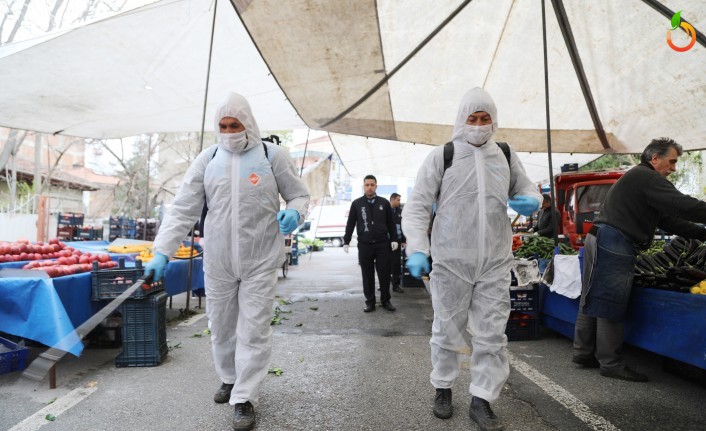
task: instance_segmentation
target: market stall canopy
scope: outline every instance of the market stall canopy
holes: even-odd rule
[[[435,146],[429,145],[392,141],[348,135],[330,133],[331,140],[348,173],[352,176],[362,178],[368,174],[415,178],[420,165]],[[528,153],[519,151],[518,156],[522,162],[529,178],[534,182],[540,182],[549,178],[548,157],[546,152]],[[552,155],[552,165],[554,174],[560,173],[562,164],[571,163],[577,163],[580,167],[600,156],[596,154],[577,154],[561,153]]]
[[[499,111],[497,139],[508,141],[519,151],[546,152],[544,82],[540,1],[534,0],[359,0],[354,2],[245,0],[219,1],[210,81],[209,108],[228,90],[239,91],[249,99],[262,130],[287,129],[303,125],[336,133],[405,142],[439,145],[449,140],[459,100],[468,88],[482,85],[495,98]],[[203,0],[165,0],[33,43],[0,47],[0,82],[7,83],[0,94],[0,126],[94,138],[121,137],[144,133],[200,130],[213,4]],[[664,39],[671,26],[669,12],[682,8],[682,17],[699,30],[706,19],[706,3],[700,0],[659,2],[652,0],[626,2],[559,0],[547,1],[552,152],[564,153],[640,152],[651,138],[668,135],[688,149],[705,148],[706,59],[703,34],[688,52],[675,52]],[[579,79],[564,38],[574,42],[583,73]],[[683,30],[670,31],[674,42],[682,47],[689,41]],[[213,110],[206,110],[208,131]],[[553,8],[557,8],[562,19],[560,27]]]
[[[68,31],[63,31],[32,40],[0,47],[0,80],[3,84],[0,94],[0,126],[90,138],[114,138],[161,132],[192,132],[201,130],[213,12],[213,2],[200,0],[166,0]],[[249,100],[261,130],[275,130],[305,127],[271,75],[230,4],[221,0],[217,12],[205,129],[211,132],[215,107],[227,91],[238,91]]]
[[[547,151],[546,134],[541,2],[537,0],[405,0],[362,0],[346,2],[295,0],[283,3],[269,0],[231,0],[281,88],[309,127],[343,134],[439,145],[449,140],[459,101],[464,92],[475,85],[485,88],[496,100],[500,128],[496,138],[509,142],[522,151]],[[706,1],[675,1],[547,0],[548,61],[553,152],[608,153],[640,152],[654,137],[671,136],[688,149],[706,148],[706,40],[701,33],[695,46],[687,52],[676,52],[666,44],[672,13],[683,9],[681,17],[697,29],[706,25]],[[679,29],[669,32],[675,45],[686,46],[690,42],[687,34]],[[573,47],[574,63],[567,45]]]

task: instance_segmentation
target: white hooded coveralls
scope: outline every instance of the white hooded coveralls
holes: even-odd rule
[[[507,214],[507,198],[519,195],[531,196],[542,202],[537,188],[528,177],[516,153],[511,150],[511,167],[502,151],[492,138],[478,148],[464,141],[462,132],[469,114],[480,111],[489,113],[493,122],[493,131],[497,130],[497,110],[490,95],[478,87],[465,93],[459,108],[453,135],[454,154],[452,165],[444,172],[443,145],[437,147],[428,156],[419,169],[414,189],[406,206],[402,228],[407,238],[407,252],[409,256],[417,252],[432,255],[433,261],[430,283],[434,318],[430,343],[433,370],[429,378],[435,388],[451,388],[459,372],[457,355],[466,345],[463,335],[469,321],[472,335],[471,375],[470,393],[491,402],[497,399],[510,371],[505,349],[507,338],[504,334],[510,310],[510,270],[513,257],[511,250],[512,231]],[[432,207],[439,191],[436,215],[432,225],[431,246],[427,233],[432,216]]]
[[[246,128],[247,142],[235,147],[219,134],[218,150],[213,157],[215,146],[205,149],[191,165],[154,242],[154,251],[170,256],[175,252],[185,235],[199,218],[205,199],[209,208],[205,223],[204,260],[206,303],[215,368],[222,382],[235,385],[231,393],[230,404],[249,402],[257,406],[260,384],[266,375],[271,354],[271,323],[277,269],[285,262],[284,243],[276,217],[280,206],[278,194],[282,195],[289,209],[294,209],[300,214],[299,223],[305,218],[309,197],[308,191],[297,175],[293,163],[286,152],[276,145],[269,145],[266,158],[259,130],[246,98],[231,92],[215,112],[215,131],[219,130],[218,122],[225,117],[236,117]]]

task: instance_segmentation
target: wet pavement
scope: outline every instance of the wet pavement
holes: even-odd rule
[[[261,389],[261,403],[257,409],[257,430],[471,430],[478,429],[468,416],[469,350],[459,358],[462,373],[453,388],[454,417],[445,421],[435,418],[431,411],[434,389],[429,382],[429,340],[433,313],[429,298],[424,288],[407,288],[403,294],[393,293],[392,301],[398,310],[392,313],[380,308],[372,313],[363,313],[364,302],[355,248],[348,254],[337,248],[329,249],[300,257],[298,266],[291,266],[286,278],[280,278],[277,287],[280,325],[273,326],[273,357],[268,367],[282,369],[282,375],[268,374]],[[170,320],[167,333],[170,352],[162,365],[148,368],[115,368],[114,360],[121,349],[87,349],[81,358],[66,357],[58,366],[57,389],[48,389],[48,380],[38,383],[21,378],[18,373],[0,376],[0,430],[229,430],[233,407],[214,404],[211,397],[220,384],[213,368],[206,319],[200,313],[187,321]],[[601,377],[596,369],[577,369],[571,362],[571,341],[546,329],[540,340],[508,343],[512,374],[493,408],[509,430],[706,430],[706,415],[703,410],[706,388],[681,377],[662,371],[662,357],[637,349],[627,347],[628,360],[638,370],[651,376],[650,383],[630,383]],[[173,320],[184,305],[185,295],[176,296],[167,317]],[[35,356],[43,349],[33,348],[30,355]],[[56,417],[53,421],[46,420],[47,413]]]

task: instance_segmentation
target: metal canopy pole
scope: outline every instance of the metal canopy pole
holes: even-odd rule
[[[554,11],[568,51],[585,100],[598,137],[604,149],[610,150],[611,148],[597,110],[597,109],[577,48],[571,27],[562,0],[552,0]],[[545,72],[547,67],[546,56],[546,24],[543,25],[545,42]],[[546,20],[543,14],[543,24]],[[542,5],[544,9],[544,0],[543,0]]]
[[[212,55],[213,50],[215,29],[217,8],[218,0],[214,0],[213,11],[213,16],[208,60],[207,65],[206,83],[204,95],[204,101],[202,113],[202,121],[200,134],[199,153],[203,150],[203,143],[205,124],[205,120],[207,105],[209,86]],[[186,291],[186,300],[184,313],[188,317],[188,312],[190,307],[191,287],[193,268],[193,256],[195,236],[195,227],[192,227],[191,232],[191,238],[189,262],[188,267]]]
[[[549,90],[549,82],[547,52],[546,21],[545,4],[545,0],[541,0],[542,18],[543,48],[544,75],[545,95],[546,133],[547,131],[547,144],[548,162],[550,185],[550,194],[552,202],[552,207],[550,207],[550,213],[553,226],[554,235],[553,235],[555,250],[558,246],[558,237],[557,232],[558,220],[554,218],[555,212],[553,209],[556,203],[555,196],[555,189],[553,181],[552,151],[551,138]]]

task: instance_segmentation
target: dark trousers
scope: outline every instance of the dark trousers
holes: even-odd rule
[[[396,250],[391,252],[391,260],[390,264],[392,281],[393,286],[400,286],[401,266],[401,247]]]
[[[384,242],[371,244],[363,243],[358,243],[358,247],[359,262],[362,273],[364,294],[366,299],[366,305],[374,305],[376,301],[375,298],[375,271],[377,271],[381,294],[380,299],[383,304],[390,301],[390,266],[391,248],[389,240]]]
[[[593,355],[599,362],[602,369],[621,368],[625,366],[623,352],[623,340],[624,332],[623,317],[628,305],[632,283],[635,254],[632,242],[623,238],[612,227],[602,227],[597,237],[591,234],[586,237],[583,256],[582,292],[576,321],[573,348],[574,356],[589,358]],[[593,306],[592,310],[586,310],[587,303]],[[588,291],[594,291],[594,298]]]

